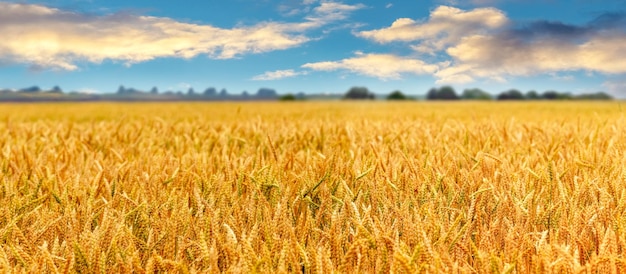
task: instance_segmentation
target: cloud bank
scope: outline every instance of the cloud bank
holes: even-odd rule
[[[626,73],[626,13],[609,13],[603,14],[583,25],[576,25],[550,21],[538,21],[527,23],[515,22],[507,17],[504,12],[495,8],[480,8],[465,10],[447,6],[440,6],[432,11],[426,20],[403,18],[399,18],[388,27],[355,33],[355,35],[380,44],[401,43],[414,52],[411,56],[404,56],[384,54],[374,54],[335,61],[330,61],[304,65],[304,67],[316,70],[345,70],[382,79],[394,79],[405,73],[432,73],[439,84],[468,83],[482,80],[506,82],[509,77],[576,71],[596,72],[609,75]],[[430,63],[423,61],[429,59],[438,59],[437,63]]]
[[[464,11],[457,8],[445,6],[440,6],[431,12],[429,19],[425,22],[416,21],[409,18],[399,18],[389,27],[376,30],[364,31],[357,33],[358,36],[375,41],[379,43],[386,43],[399,41],[408,42],[420,40],[422,42],[414,48],[420,52],[431,53],[440,50],[451,44],[456,43],[465,36],[473,34],[483,33],[489,30],[500,28],[507,24],[508,20],[503,12],[494,8],[480,8],[469,11]]]
[[[311,40],[305,32],[347,17],[350,12],[362,8],[362,5],[348,5],[331,2],[320,3],[302,22],[296,23],[264,22],[250,26],[240,26],[232,28],[220,28],[214,26],[179,22],[170,18],[146,16],[122,13],[97,16],[71,12],[39,5],[30,4],[0,3],[0,32],[3,36],[0,40],[0,58],[3,62],[28,64],[35,68],[69,70],[76,70],[80,62],[100,63],[105,60],[110,60],[132,64],[165,57],[182,58],[191,58],[202,54],[214,59],[228,59],[247,54],[254,54],[296,47]]]
[[[470,78],[477,78],[500,79],[511,76],[526,76],[567,71],[581,71],[596,72],[604,74],[617,74],[626,73],[626,18],[625,14],[608,13],[598,17],[587,24],[579,26],[549,21],[537,21],[524,25],[499,29],[495,32],[467,35],[454,45],[448,47],[445,51],[452,59],[453,65],[438,72],[439,81],[445,81],[450,77],[466,76]]]

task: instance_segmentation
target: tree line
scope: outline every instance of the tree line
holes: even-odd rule
[[[196,100],[200,101],[205,100],[275,100],[280,98],[275,89],[268,88],[260,88],[256,93],[252,94],[245,91],[239,94],[231,94],[224,88],[218,91],[215,87],[210,87],[201,92],[197,92],[191,86],[186,92],[180,91],[171,91],[159,92],[158,88],[154,87],[148,91],[144,91],[133,88],[127,88],[121,85],[116,92],[110,93],[101,93],[97,94],[73,91],[66,93],[57,85],[48,91],[36,86],[16,90],[4,89],[0,89],[0,101],[97,101],[101,100],[122,101],[192,101]]]
[[[496,95],[491,94],[478,88],[466,89],[459,95],[452,86],[444,86],[439,88],[431,88],[426,94],[424,100],[431,100],[449,101],[456,100],[496,100],[500,101],[511,100],[613,100],[612,96],[604,92],[589,93],[581,94],[572,94],[568,92],[548,91],[540,93],[533,90],[523,93],[516,89],[512,89],[504,91]],[[344,99],[376,99],[375,94],[365,87],[352,87],[343,96]],[[384,99],[391,100],[407,100],[412,98],[397,90],[388,94]]]
[[[184,93],[181,91],[173,92],[175,91],[166,91],[162,93],[159,93],[158,88],[154,87],[148,92],[138,90],[131,88],[125,88],[124,86],[120,86],[116,93],[119,95],[133,95],[149,94],[155,96],[159,95],[172,96],[183,96],[191,98],[218,98],[239,97],[244,98],[253,97],[257,99],[275,99],[279,97],[275,89],[267,88],[260,88],[255,94],[251,94],[244,90],[241,94],[229,94],[227,90],[224,88],[219,91],[214,87],[210,87],[201,92],[197,92],[192,86]]]
[[[371,100],[377,99],[377,95],[365,87],[354,86],[342,95],[338,94],[329,96],[325,95],[305,94],[301,92],[296,94],[290,93],[280,95],[272,88],[260,88],[254,95],[245,91],[240,94],[231,94],[225,89],[218,90],[212,86],[200,92],[190,87],[186,92],[180,91],[171,91],[159,92],[157,87],[144,91],[132,88],[126,88],[122,84],[115,93],[93,94],[88,94],[77,92],[64,93],[58,85],[48,90],[34,86],[17,90],[0,89],[0,101],[95,101],[102,100],[125,101],[133,101],[204,100],[279,100],[283,101],[304,100],[309,98],[322,100],[344,98],[342,99]],[[460,100],[496,100],[500,101],[511,100],[613,100],[612,96],[603,92],[580,94],[572,94],[567,92],[547,91],[540,93],[532,90],[524,93],[516,89],[507,90],[494,95],[479,88],[465,89],[459,95],[452,86],[445,86],[438,88],[432,88],[423,96],[409,96],[398,90],[393,91],[381,98],[379,94],[378,99],[397,100],[413,100],[417,99],[447,101]]]

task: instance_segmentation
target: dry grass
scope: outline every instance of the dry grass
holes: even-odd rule
[[[623,273],[626,269],[625,247],[626,233],[626,121],[619,103],[311,103],[117,104],[33,104],[0,105],[0,271],[61,273],[174,272],[184,273],[205,272],[296,272],[317,273],[348,272],[404,273],[425,272],[533,273],[556,272]]]

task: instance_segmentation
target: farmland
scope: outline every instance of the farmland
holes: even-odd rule
[[[206,272],[301,272],[310,273],[355,272],[433,273],[444,272],[512,273],[582,271],[609,273],[626,272],[626,123],[621,102],[398,102],[291,102],[223,103],[168,103],[0,104],[0,270],[5,271],[62,273],[67,272],[97,273],[170,271],[183,273]]]

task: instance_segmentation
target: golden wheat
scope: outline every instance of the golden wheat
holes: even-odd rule
[[[347,272],[384,273],[444,272],[479,273],[591,272],[618,273],[626,269],[625,249],[626,199],[626,123],[621,102],[439,103],[309,102],[305,103],[30,104],[0,105],[0,271],[62,273],[73,272],[96,273],[142,272],[325,273]]]

